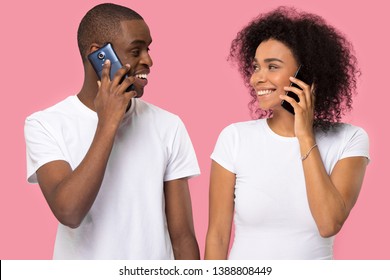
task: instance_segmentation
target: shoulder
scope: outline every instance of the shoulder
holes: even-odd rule
[[[325,162],[329,161],[328,162],[334,165],[336,161],[347,157],[362,156],[370,158],[369,153],[369,139],[368,135],[364,129],[360,127],[349,124],[341,123],[331,128],[327,133],[322,132],[318,135],[316,135],[317,142],[320,149]],[[328,170],[331,170],[332,166],[330,164]]]
[[[345,123],[341,123],[334,126],[327,132],[319,132],[318,135],[321,140],[330,141],[337,141],[335,140],[346,142],[350,141],[353,139],[364,139],[368,142],[368,135],[366,131],[362,128],[351,124]]]
[[[140,99],[133,99],[135,103],[134,113],[139,114],[146,115],[154,119],[155,121],[162,122],[176,123],[181,121],[179,117],[175,114],[170,112],[155,105]]]
[[[363,136],[368,138],[368,133],[361,127],[356,126],[351,124],[343,124],[345,133],[348,136]]]
[[[40,111],[38,111],[32,114],[26,118],[26,122],[35,120],[38,121],[50,120],[58,116],[66,114],[68,115],[72,115],[72,113],[68,110],[75,107],[74,105],[76,96],[70,96],[65,99],[59,102],[52,106]]]
[[[254,131],[260,127],[258,126],[263,126],[265,121],[264,119],[260,119],[258,120],[254,120],[239,122],[233,123],[225,127],[222,131],[222,132],[239,133],[237,134],[248,133]]]
[[[135,103],[131,113],[134,120],[144,129],[151,129],[153,133],[157,133],[162,140],[166,141],[173,141],[178,134],[186,134],[187,132],[186,128],[184,123],[179,116],[157,106],[140,99],[135,99],[134,102]]]
[[[219,140],[228,138],[235,139],[233,140],[238,143],[239,139],[245,139],[252,138],[259,135],[263,134],[258,132],[265,126],[265,120],[264,119],[260,119],[256,120],[253,120],[233,123],[223,128],[219,135]]]
[[[26,118],[24,126],[26,134],[34,133],[38,131],[46,133],[57,134],[57,135],[68,134],[72,131],[82,128],[86,128],[95,125],[97,121],[97,114],[93,111],[85,106],[78,98],[77,96],[70,96],[65,99],[50,107],[41,111],[36,112]]]
[[[229,143],[236,146],[246,139],[253,139],[258,133],[259,127],[262,127],[263,120],[250,120],[252,121],[237,122],[229,125],[222,129],[218,137],[218,141],[216,142],[223,143]]]

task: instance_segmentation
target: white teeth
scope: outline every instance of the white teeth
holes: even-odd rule
[[[270,94],[275,90],[268,89],[267,90],[263,90],[257,91],[257,93],[259,96],[264,95]]]
[[[145,74],[136,74],[138,75],[134,75],[138,78],[143,79],[147,79],[147,76],[149,75]]]

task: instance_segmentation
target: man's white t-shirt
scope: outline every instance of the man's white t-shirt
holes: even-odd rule
[[[274,133],[269,127],[265,119],[233,124],[225,128],[221,133],[211,157],[215,161],[229,171],[236,174],[235,197],[234,201],[235,207],[234,221],[235,225],[235,236],[229,259],[333,259],[333,238],[321,238],[309,207],[298,139],[294,137],[283,137]],[[341,124],[326,133],[318,131],[316,135],[316,141],[327,172],[330,175],[336,163],[343,158],[358,156],[369,157],[369,147],[368,136],[363,129],[347,124]]]
[[[165,214],[164,181],[195,176],[200,172],[193,146],[183,123],[177,116],[139,99],[132,99],[132,104],[118,129],[100,190],[93,205],[79,227],[75,229],[59,224],[55,245],[54,259],[173,259],[173,254]],[[29,182],[37,183],[36,172],[39,167],[54,160],[65,160],[74,169],[79,165],[87,152],[95,135],[98,119],[97,114],[88,108],[75,96],[71,96],[61,102],[45,110],[33,114],[25,120],[25,133],[27,149],[27,177]]]

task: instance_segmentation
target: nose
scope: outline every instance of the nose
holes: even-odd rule
[[[149,66],[147,67],[151,67],[153,65],[153,61],[149,53],[147,52],[145,52],[144,55],[142,55],[140,62],[140,63]]]
[[[259,70],[254,72],[252,75],[250,80],[251,84],[253,87],[257,85],[257,84],[264,83],[266,80],[266,75],[265,70],[259,69]]]

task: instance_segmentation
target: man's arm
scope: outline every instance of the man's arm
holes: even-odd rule
[[[97,129],[92,145],[84,158],[78,167],[73,172],[70,166],[66,161],[59,160],[50,162],[44,165],[37,170],[37,176],[38,182],[46,200],[57,219],[61,223],[72,228],[78,227],[91,207],[98,193],[101,183],[103,179],[106,166],[111,150],[115,133],[107,131],[101,132]]]
[[[166,206],[166,214],[169,232],[172,244],[175,259],[200,259],[200,255],[197,241],[195,235],[193,222],[191,200],[188,185],[188,179],[185,178],[165,182],[164,187]]]
[[[91,207],[99,191],[104,175],[106,167],[113,145],[116,133],[130,100],[133,96],[135,92],[125,92],[125,90],[132,82],[129,78],[120,84],[119,82],[121,78],[129,69],[129,65],[125,66],[117,72],[114,79],[111,82],[109,78],[110,62],[104,64],[103,70],[101,84],[94,102],[96,111],[98,116],[98,123],[94,138],[90,147],[84,158],[76,169],[72,170],[70,166],[67,162],[60,160],[50,162],[40,167],[37,171],[37,179],[43,193],[52,211],[58,220],[63,224],[73,228],[78,227]]]

